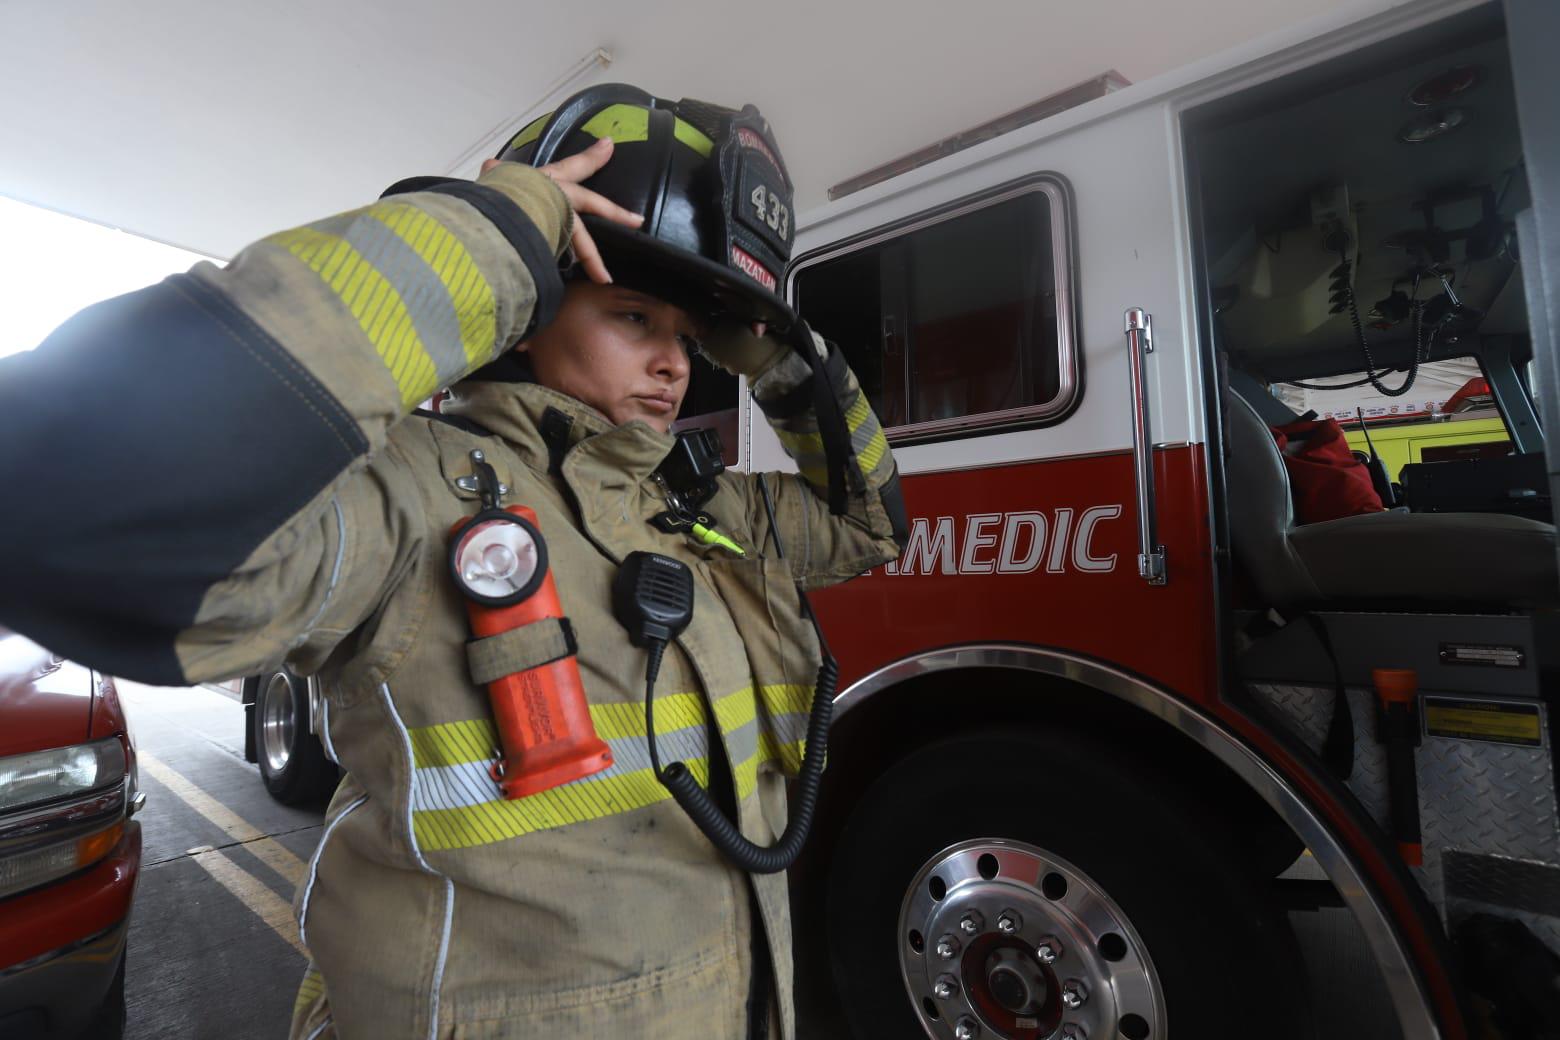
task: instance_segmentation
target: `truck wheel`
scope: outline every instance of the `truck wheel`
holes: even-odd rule
[[[331,792],[337,779],[336,767],[326,758],[320,741],[309,729],[309,694],[307,680],[283,667],[245,681],[255,685],[252,717],[254,744],[261,776],[270,795],[283,804],[296,805],[321,799]]]
[[[915,752],[882,773],[856,805],[829,866],[825,924],[836,987],[856,1037],[1140,1040],[1204,1036],[1314,1037],[1298,946],[1283,914],[1268,897],[1270,882],[1241,862],[1226,834],[1234,821],[1216,819],[1197,796],[1127,753],[1074,732],[1027,736],[992,734],[951,739]]]

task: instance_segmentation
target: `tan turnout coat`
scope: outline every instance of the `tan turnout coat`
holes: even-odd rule
[[[793,578],[814,588],[845,580],[898,554],[881,491],[894,479],[893,462],[865,399],[842,364],[839,389],[857,451],[846,515],[831,515],[824,499],[817,428],[808,408],[771,420],[804,474],[769,475],[780,530],[773,534],[753,476],[728,472],[708,508],[749,555],[743,560],[647,522],[666,506],[651,475],[674,441],[639,421],[616,427],[580,402],[538,385],[464,379],[526,330],[538,295],[533,273],[478,209],[450,195],[410,194],[262,241],[222,270],[203,265],[191,273],[219,289],[331,392],[369,443],[369,453],[290,517],[201,602],[198,623],[179,636],[178,655],[190,680],[249,673],[283,659],[320,676],[327,703],[326,744],[345,771],[295,903],[300,931],[312,957],[293,1018],[293,1038],[743,1037],[751,959],[750,887],[771,956],[779,1036],[795,1037],[789,919],[784,875],[749,876],[726,863],[649,772],[643,714],[645,657],[611,615],[609,587],[621,559],[640,548],[686,561],[697,579],[693,622],[668,650],[658,679],[656,721],[663,760],[685,760],[700,781],[708,780],[710,706],[734,777],[742,833],[769,845],[786,825],[784,778],[797,770],[819,657],[816,637],[801,615]],[[578,636],[578,664],[596,728],[615,753],[610,771],[523,799],[505,800],[487,773],[497,742],[485,691],[470,674],[466,607],[446,571],[447,534],[480,503],[456,481],[473,473],[471,450],[480,448],[510,491],[504,504],[526,504],[538,514],[562,604]],[[489,182],[516,202],[556,249],[568,240],[569,214],[555,188],[530,170]],[[375,276],[400,294],[431,362],[416,376],[376,308]],[[454,383],[450,412],[480,425],[488,435],[405,413],[436,386]],[[442,291],[453,305],[452,343],[434,340],[441,311],[415,309]],[[773,399],[798,385],[806,369],[796,358],[775,367]],[[567,432],[550,447],[541,432],[550,411]]]

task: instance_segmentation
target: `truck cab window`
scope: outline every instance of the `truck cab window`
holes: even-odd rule
[[[820,333],[839,343],[890,435],[896,441],[954,433],[970,427],[1036,421],[1059,413],[1069,404],[1074,384],[1069,265],[1060,184],[1047,179],[887,232],[797,265],[794,283],[796,305]]]

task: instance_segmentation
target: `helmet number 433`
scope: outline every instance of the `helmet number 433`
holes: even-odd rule
[[[753,189],[750,197],[755,209],[757,219],[763,222],[783,239],[788,239],[790,213],[787,207],[778,195],[762,184]]]

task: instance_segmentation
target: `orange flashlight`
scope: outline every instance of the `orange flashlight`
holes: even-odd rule
[[[506,798],[519,799],[602,771],[614,763],[611,751],[595,732],[579,673],[572,632],[563,613],[535,512],[523,506],[490,506],[452,529],[449,559],[452,576],[466,598],[472,633],[480,641],[530,626],[551,624],[562,632],[565,652],[486,682],[500,742],[500,757],[489,770]],[[528,648],[549,644],[516,640],[514,649],[501,654],[524,662],[536,653]]]

